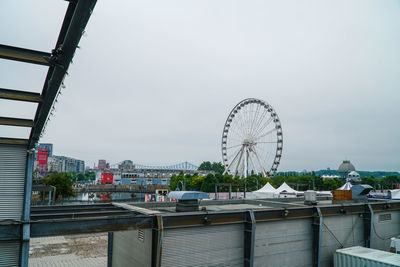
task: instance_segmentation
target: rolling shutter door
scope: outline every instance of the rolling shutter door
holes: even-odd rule
[[[25,146],[0,144],[0,222],[6,223],[9,221],[19,221],[22,219],[24,198],[25,172],[27,150]],[[21,241],[0,241],[0,267],[7,266],[18,266],[19,264]]]
[[[0,267],[14,267],[19,265],[20,244],[20,241],[1,241],[0,244]]]
[[[21,220],[22,216],[24,199],[24,193],[25,171],[27,150],[25,146],[13,145],[7,145],[1,144],[0,147],[0,221],[5,220]]]

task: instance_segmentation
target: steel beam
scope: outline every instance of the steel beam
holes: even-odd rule
[[[109,216],[114,213],[109,211],[121,211],[114,207],[110,210],[111,204],[94,204],[92,209],[91,205],[83,205],[80,210],[79,205],[44,207],[33,207],[31,214],[46,215],[41,221],[31,221],[31,236],[34,237],[97,232],[111,232],[135,229],[140,226],[141,229],[157,229],[158,225],[153,221],[154,215],[142,215],[137,214]],[[315,228],[320,227],[322,220],[322,216],[341,216],[344,214],[361,214],[365,213],[368,204],[356,203],[357,204],[335,205],[317,207],[295,207],[277,208],[262,210],[253,210],[255,222],[273,221],[289,219],[311,218],[316,224]],[[162,229],[195,226],[248,223],[249,214],[247,210],[241,210],[237,211],[220,211],[173,213],[168,213],[162,214]],[[371,211],[396,211],[400,210],[400,202],[391,202],[385,203],[370,203]],[[93,217],[89,218],[71,218],[75,209],[75,214],[90,212]],[[68,214],[69,219],[60,219],[54,220],[51,214]],[[314,237],[318,238],[320,235],[319,230]],[[147,207],[142,203],[138,203],[138,206]],[[154,205],[148,205],[154,207]]]
[[[247,267],[253,267],[254,265],[254,255],[255,237],[255,233],[256,223],[254,213],[252,209],[247,212],[247,216],[244,229],[244,266]]]
[[[113,245],[113,232],[108,232],[108,248],[107,263],[107,267],[112,267],[112,261]]]
[[[373,237],[374,217],[374,212],[370,204],[365,205],[367,206],[364,215],[363,213],[364,231],[364,235],[365,247],[372,248],[373,242]]]
[[[22,240],[20,260],[20,266],[28,267],[29,252],[30,232],[30,208],[32,181],[34,162],[34,155],[33,151],[28,151],[27,156],[25,174],[24,198],[24,206],[22,222]]]
[[[29,63],[30,63],[49,66],[49,64],[48,60],[51,56],[51,54],[49,53],[33,50],[4,45],[0,45],[0,58],[1,58]]]
[[[321,267],[321,255],[322,235],[323,219],[321,211],[319,207],[315,207],[315,214],[312,222],[313,232],[313,266],[317,267]]]
[[[55,63],[49,70],[42,92],[43,100],[39,105],[35,115],[34,124],[30,134],[28,148],[34,148],[39,139],[54,101],[58,93],[61,84],[67,71],[88,21],[96,3],[96,0],[87,0],[85,1],[80,1],[76,4],[72,2],[69,5],[57,43],[56,47],[53,51],[52,58]]]
[[[0,241],[13,240],[21,240],[22,238],[22,224],[13,222],[8,222],[10,223],[4,223],[0,224]]]
[[[41,100],[41,95],[38,93],[23,91],[6,89],[0,88],[0,99],[4,99],[20,101],[32,102],[39,103]]]
[[[151,266],[154,267],[161,267],[162,248],[163,234],[164,227],[163,222],[163,217],[160,215],[156,215],[153,220],[152,241],[152,255]]]
[[[25,127],[32,127],[33,125],[33,121],[28,119],[13,118],[5,117],[0,117],[0,125],[14,126]]]
[[[56,219],[70,219],[86,217],[101,217],[108,216],[123,215],[132,214],[132,212],[128,210],[126,210],[120,209],[120,210],[98,211],[73,211],[56,213],[52,212],[44,213],[37,213],[31,214],[31,220],[35,220]]]
[[[102,218],[69,219],[67,220],[53,220],[31,221],[31,237],[37,237],[52,236],[76,234],[108,232],[131,230],[139,229],[137,227],[146,228],[152,228],[152,216],[136,215],[127,216],[113,216]]]
[[[0,144],[4,144],[21,145],[26,145],[28,144],[28,140],[26,139],[10,138],[4,138],[0,137]]]

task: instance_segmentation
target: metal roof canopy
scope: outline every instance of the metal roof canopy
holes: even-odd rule
[[[5,99],[15,101],[21,101],[38,103],[34,120],[19,118],[0,117],[0,125],[31,128],[29,139],[19,139],[7,137],[0,137],[0,143],[7,144],[27,144],[28,149],[34,149],[40,138],[55,100],[73,57],[77,47],[97,0],[69,0],[69,4],[64,19],[55,47],[50,53],[5,45],[0,44],[0,58],[34,64],[44,65],[49,67],[44,83],[41,94],[31,92],[0,88],[0,99]]]

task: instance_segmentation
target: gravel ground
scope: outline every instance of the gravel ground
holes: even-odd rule
[[[73,235],[52,237],[36,238],[32,238],[30,242],[30,251],[29,266],[37,267],[42,266],[52,266],[56,267],[61,266],[107,266],[107,242],[108,240],[106,232],[101,234]]]

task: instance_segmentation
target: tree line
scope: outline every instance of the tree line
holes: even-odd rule
[[[197,174],[190,175],[181,173],[181,174],[171,176],[170,189],[175,190],[177,189],[182,190],[183,184],[185,184],[185,189],[189,191],[193,190],[207,192],[215,192],[215,183],[223,183],[246,184],[247,191],[254,191],[263,187],[268,182],[277,189],[283,182],[288,183],[292,188],[301,191],[309,190],[326,191],[331,191],[340,187],[345,183],[341,179],[335,178],[328,178],[323,180],[321,177],[309,174],[297,176],[289,176],[277,175],[271,178],[261,177],[256,175],[252,175],[246,178],[233,177],[232,175],[212,174],[211,173],[205,176],[200,176]],[[400,178],[395,176],[388,176],[390,177],[378,178],[370,177],[362,179],[361,183],[370,185],[376,189],[392,189],[397,188],[400,183]],[[219,186],[218,191],[220,192],[229,190],[228,186]],[[241,190],[238,186],[232,186],[234,191]]]

